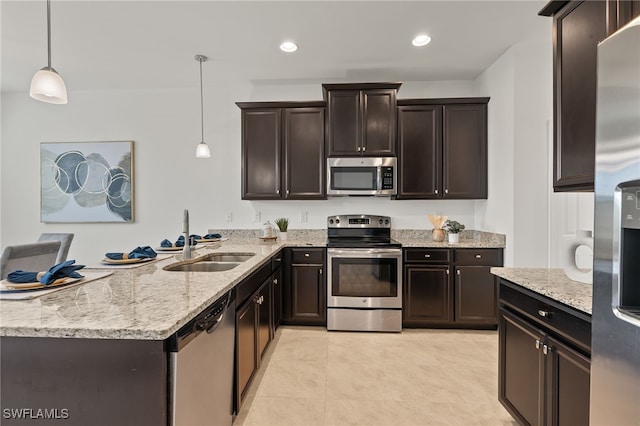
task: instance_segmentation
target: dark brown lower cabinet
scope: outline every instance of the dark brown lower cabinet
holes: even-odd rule
[[[520,424],[540,426],[589,425],[590,348],[587,336],[590,332],[590,323],[582,315],[575,317],[556,303],[519,292],[512,283],[500,287],[501,295],[499,317],[499,401]]]
[[[270,276],[264,280],[260,286],[236,311],[236,398],[235,407],[236,413],[240,409],[255,373],[260,367],[262,357],[273,336],[272,307],[273,296],[272,289],[272,278]]]
[[[245,396],[250,382],[255,372],[258,368],[257,347],[257,335],[256,331],[257,313],[254,300],[250,299],[236,311],[236,391],[237,411],[238,411]]]
[[[408,327],[496,328],[497,323],[497,313],[498,299],[496,279],[490,272],[490,266],[502,266],[502,248],[481,249],[405,248],[404,255],[403,326]]]
[[[326,250],[322,248],[302,248],[295,247],[285,249],[285,269],[287,273],[283,288],[283,313],[282,322],[291,325],[315,325],[322,326],[326,325],[326,311],[327,287],[325,274]]]
[[[452,289],[450,281],[450,268],[446,265],[411,265],[405,267],[403,321],[404,326],[422,326],[432,324],[446,324],[453,321],[452,301]]]

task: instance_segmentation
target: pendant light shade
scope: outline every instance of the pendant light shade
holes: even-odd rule
[[[201,55],[195,55],[195,60],[199,61],[200,67],[200,74],[201,114],[201,136],[202,134],[201,142],[197,145],[196,154],[196,158],[210,158],[211,156],[210,149],[204,141],[204,130],[203,107],[203,94],[202,71],[202,63],[208,60],[207,56]]]
[[[35,99],[44,102],[55,104],[67,104],[67,94],[66,87],[63,80],[56,70],[51,67],[51,35],[50,12],[50,0],[47,0],[47,35],[48,57],[48,65],[39,70],[34,76],[31,82],[30,91],[30,96]]]

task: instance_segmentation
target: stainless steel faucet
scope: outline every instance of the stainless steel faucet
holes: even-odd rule
[[[190,241],[189,234],[189,216],[188,209],[185,209],[184,211],[183,230],[184,236],[183,259],[190,259],[191,257]]]

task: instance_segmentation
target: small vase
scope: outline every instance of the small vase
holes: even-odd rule
[[[449,233],[448,236],[448,242],[451,243],[459,243],[459,233]]]
[[[432,232],[432,240],[435,242],[440,242],[444,241],[445,234],[443,229],[433,229]]]
[[[280,239],[281,241],[285,241],[287,240],[288,232],[284,231],[280,231],[279,234]]]

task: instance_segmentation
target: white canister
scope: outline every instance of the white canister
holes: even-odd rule
[[[586,230],[577,230],[575,236],[565,237],[565,241],[562,260],[565,274],[572,280],[588,284],[592,284],[593,280],[593,242],[592,231]],[[589,264],[589,268],[579,268],[576,257],[580,255],[579,248],[581,251],[582,255],[589,258],[579,263]],[[580,249],[582,246],[585,249]]]
[[[272,238],[274,233],[274,229],[269,220],[263,224],[262,228],[261,237],[266,238]]]

